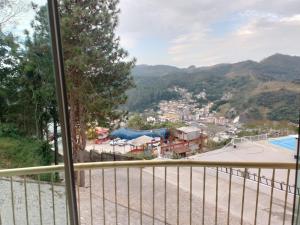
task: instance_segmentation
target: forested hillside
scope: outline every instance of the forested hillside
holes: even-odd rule
[[[199,67],[179,68],[168,66],[151,66],[143,65],[134,67],[133,74],[136,83],[136,87],[128,92],[129,97],[126,106],[129,111],[142,111],[147,108],[152,108],[156,106],[159,101],[179,98],[179,95],[168,89],[175,86],[179,86],[187,89],[195,95],[204,90],[207,94],[207,101],[212,101],[216,103],[214,109],[223,113],[228,116],[236,116],[228,113],[232,108],[238,114],[246,115],[250,119],[255,119],[266,118],[272,120],[285,120],[296,121],[298,117],[299,107],[300,85],[300,57],[279,54],[275,54],[259,62],[251,61],[250,60],[232,64],[221,64],[209,67]],[[229,100],[221,100],[222,96],[229,92],[233,95]]]

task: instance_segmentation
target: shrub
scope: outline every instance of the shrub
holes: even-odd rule
[[[0,137],[17,137],[21,135],[21,132],[13,125],[12,124],[0,123]]]

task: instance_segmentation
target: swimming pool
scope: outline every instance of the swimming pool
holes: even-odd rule
[[[280,138],[273,139],[272,138],[269,142],[274,145],[276,145],[280,147],[282,147],[286,149],[288,149],[292,151],[296,151],[297,145],[296,135],[291,135],[293,136],[288,136]]]

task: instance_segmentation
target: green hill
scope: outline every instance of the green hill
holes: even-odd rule
[[[215,109],[229,116],[228,111],[234,109],[239,115],[245,115],[248,120],[262,118],[274,120],[282,120],[297,121],[299,112],[300,80],[300,57],[278,54],[276,54],[257,62],[249,60],[232,64],[220,64],[208,67],[198,67],[192,66],[188,68],[178,68],[171,66],[165,66],[159,65],[157,66],[137,65],[133,71],[133,76],[136,82],[136,88],[128,92],[128,101],[125,107],[130,111],[142,111],[147,108],[155,107],[159,101],[179,98],[179,95],[168,89],[175,86],[179,86],[187,89],[191,92],[195,94],[205,90],[207,94],[207,100],[217,103]],[[232,95],[232,98],[226,101],[221,101],[222,96],[229,91]]]

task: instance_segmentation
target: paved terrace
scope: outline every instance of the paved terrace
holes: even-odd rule
[[[295,152],[284,148],[278,147],[275,145],[271,144],[266,140],[261,140],[263,141],[251,142],[250,141],[237,144],[235,149],[232,145],[221,149],[208,152],[190,157],[190,159],[209,161],[220,161],[243,162],[280,162],[285,163],[287,162],[292,163],[296,163],[294,156]],[[287,170],[276,170],[275,176],[275,180],[279,182],[286,182],[287,178]],[[262,170],[261,175],[269,179],[273,178],[272,177],[272,170]],[[295,180],[295,171],[291,171],[289,184],[294,186]],[[250,169],[248,172],[257,174],[258,170],[254,169]],[[243,171],[243,168],[239,169]]]
[[[151,167],[143,170],[143,177],[142,196],[143,200],[142,209],[142,216],[143,224],[153,224],[153,219],[155,224],[164,224],[164,211],[165,207],[164,200],[164,168],[155,168],[154,219],[153,215],[153,176]],[[203,184],[203,168],[194,168],[193,173],[192,216],[192,224],[202,224]],[[179,205],[179,224],[184,225],[189,224],[189,203],[190,173],[189,168],[180,168],[179,194],[180,198]],[[126,169],[117,169],[117,200],[118,224],[128,224],[127,172]],[[140,224],[140,202],[139,169],[130,169],[129,175],[130,217],[130,224]],[[167,224],[177,224],[177,168],[169,168],[167,175]],[[205,225],[215,224],[214,220],[215,216],[216,184],[216,170],[212,169],[207,169],[206,174],[205,217]],[[93,218],[94,224],[103,224],[103,206],[102,183],[102,174],[100,170],[94,170],[92,173],[92,186]],[[116,224],[115,215],[114,174],[114,169],[105,169],[105,202],[106,224]],[[233,176],[232,181],[230,225],[241,224],[240,220],[242,201],[242,189],[243,179]],[[227,224],[229,178],[228,174],[219,174],[218,217],[218,224]],[[243,224],[253,224],[257,183],[246,181],[244,209],[244,219]],[[268,219],[270,203],[270,187],[261,185],[259,195],[257,224],[261,225],[268,224]],[[274,190],[271,224],[282,224],[283,219],[284,191]],[[90,215],[90,187],[80,188],[81,210],[81,215],[82,225],[87,225],[91,224]],[[288,195],[288,201],[286,217],[286,224],[290,224],[292,215],[292,195]]]
[[[49,183],[43,182],[40,184],[41,196],[41,212],[39,209],[39,191],[38,182],[27,179],[27,194],[28,216],[28,224],[26,220],[26,208],[24,183],[23,179],[16,179],[13,181],[15,218],[15,225],[54,225],[54,219],[57,225],[66,225],[66,206],[65,187],[61,185],[53,185],[54,195],[54,209],[53,211],[52,192],[52,187]],[[0,205],[1,225],[14,225],[12,211],[11,190],[10,179],[0,178]],[[40,211],[42,215],[42,221],[40,221]]]

